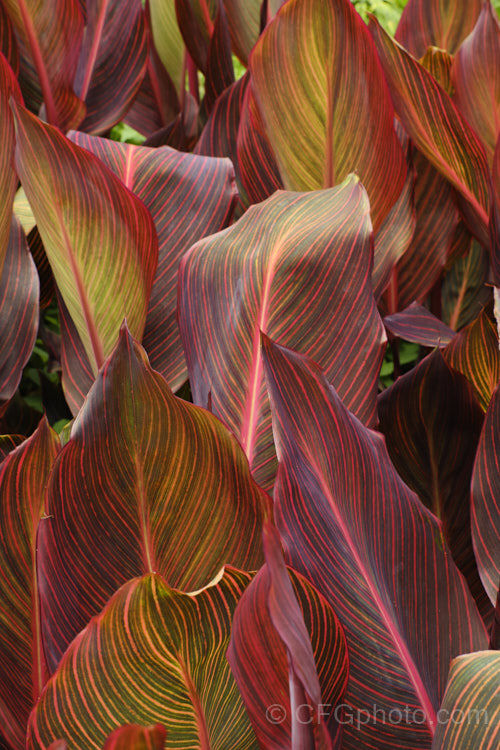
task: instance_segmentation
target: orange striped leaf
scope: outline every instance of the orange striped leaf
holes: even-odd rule
[[[297,348],[320,363],[350,409],[369,424],[374,421],[377,380],[385,343],[385,336],[371,290],[372,238],[367,195],[357,179],[351,175],[340,187],[307,193],[278,192],[262,204],[251,207],[237,223],[225,231],[197,243],[183,258],[180,269],[179,321],[195,403],[209,408],[224,421],[239,439],[248,457],[254,477],[265,489],[273,486],[276,464],[271,428],[271,415],[264,381],[259,335],[264,331],[282,343]]]
[[[175,397],[162,377],[151,369],[144,351],[123,328],[118,346],[100,373],[71,429],[71,437],[54,469],[48,490],[47,507],[48,519],[39,533],[39,560],[46,652],[51,668],[56,665],[69,642],[105,604],[117,588],[132,577],[149,572],[159,572],[171,586],[188,591],[206,585],[226,562],[251,571],[259,567],[262,559],[260,536],[263,517],[269,510],[269,499],[251,479],[248,463],[236,440],[213,415]]]
[[[0,120],[2,131],[2,142],[0,150],[0,272],[1,275],[11,233],[11,223],[14,197],[16,190],[17,180],[13,165],[13,160],[15,144],[15,134],[13,118],[9,105],[10,96],[21,102],[21,96],[19,86],[13,72],[4,56],[0,52]]]
[[[146,727],[135,724],[129,724],[118,728],[109,736],[104,745],[103,750],[165,750],[166,730],[162,725],[158,724]]]
[[[456,52],[462,40],[470,34],[474,27],[481,11],[483,0],[409,0],[402,14],[395,37],[416,59],[422,57],[431,46],[446,50],[452,54]]]

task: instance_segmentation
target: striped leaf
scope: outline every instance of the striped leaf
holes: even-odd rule
[[[31,717],[27,742],[29,750],[41,749],[57,738],[65,739],[69,746],[83,750],[100,750],[109,734],[124,723],[162,724],[167,732],[169,749],[220,748],[257,749],[256,742],[225,655],[229,640],[232,615],[251,575],[228,569],[220,581],[195,594],[184,594],[169,587],[159,574],[149,574],[126,583],[110,600],[99,615],[79,634],[68,649],[57,671],[48,683]]]
[[[25,235],[17,219],[12,216],[11,233],[4,265],[0,277],[0,404],[13,396],[20,382],[23,370],[32,352],[35,343],[38,327],[39,299],[39,283],[36,268],[29,251]]]
[[[424,56],[420,59],[420,63],[430,72],[435,79],[450,96],[453,94],[454,89],[451,74],[454,59],[453,56],[442,49],[435,47],[429,47]]]
[[[455,330],[461,330],[477,318],[483,308],[491,302],[491,288],[488,283],[490,274],[490,260],[489,253],[475,240],[469,235],[468,239],[464,238],[467,248],[467,252],[456,259],[444,276],[441,294],[442,316],[445,323]]]
[[[231,48],[231,41],[223,0],[218,0],[216,13],[208,52],[205,76],[205,94],[203,102],[203,110],[208,114],[212,109],[218,97],[230,86],[235,82]]]
[[[492,203],[490,217],[490,245],[491,263],[493,278],[496,285],[500,285],[500,136],[497,143],[493,160],[492,177]]]
[[[148,727],[140,726],[136,724],[129,724],[118,728],[109,736],[104,745],[103,750],[165,750],[166,732],[165,728],[161,724],[152,725]]]
[[[79,124],[85,115],[85,105],[76,95],[72,88],[84,31],[84,23],[79,0],[4,0],[4,4],[28,58],[26,72],[30,78],[36,70],[37,80],[34,88],[40,86],[44,102],[46,118],[48,122],[64,131]]]
[[[278,533],[273,526],[265,524],[264,541],[266,563],[244,593],[235,613],[228,655],[228,659],[240,690],[260,746],[269,750],[279,750],[290,747],[319,747],[321,739],[328,743],[321,730],[327,729],[336,737],[339,729],[333,709],[341,700],[346,687],[348,674],[348,659],[345,640],[339,621],[326,601],[306,579],[292,570],[285,567]],[[295,703],[292,687],[295,680],[303,694],[300,702]]]
[[[261,0],[223,0],[228,22],[231,39],[232,48],[235,54],[244,65],[248,65],[248,57],[259,36],[261,21],[261,8],[262,4]]]
[[[383,320],[386,329],[395,336],[411,342],[417,343],[427,347],[445,347],[453,338],[455,333],[425,308],[417,303],[413,303],[403,311],[391,315],[385,316]]]
[[[200,241],[184,257],[180,265],[179,296],[179,323],[188,366],[191,387],[195,403],[210,409],[225,422],[238,438],[248,457],[253,475],[264,488],[272,488],[276,469],[275,451],[272,438],[270,409],[263,374],[259,332],[264,331],[282,343],[299,349],[320,363],[350,409],[369,424],[374,421],[377,381],[385,344],[385,336],[371,290],[372,240],[367,195],[356,178],[352,176],[337,188],[301,194],[280,191],[260,205],[252,206],[236,224],[223,232]]]
[[[9,64],[16,76],[19,74],[19,55],[18,44],[16,39],[12,22],[3,4],[0,4],[0,51]]]
[[[6,458],[9,453],[21,443],[26,439],[20,435],[0,435],[0,463]]]
[[[350,678],[344,701],[355,711],[365,711],[371,719],[362,725],[347,723],[344,728],[343,750],[365,747],[427,749],[438,722],[436,714],[444,691],[450,660],[460,653],[486,647],[487,638],[481,619],[462,576],[458,573],[446,545],[439,522],[400,479],[389,458],[382,436],[366,428],[347,410],[319,368],[305,357],[271,343],[265,336],[263,354],[273,413],[273,422],[280,462],[274,495],[276,520],[285,549],[285,560],[312,582],[333,608],[345,632],[349,652]],[[387,713],[396,707],[406,710],[406,720],[380,720],[380,711]],[[374,706],[379,713],[375,722]]]
[[[186,380],[187,374],[176,317],[178,267],[181,258],[191,245],[203,237],[219,231],[229,224],[236,199],[236,191],[233,168],[227,159],[211,159],[192,154],[180,153],[167,147],[154,149],[117,142],[73,132],[68,137],[98,157],[145,205],[153,218],[158,238],[159,251],[158,266],[151,294],[143,341],[153,367],[165,377],[174,390]]]
[[[269,499],[251,479],[247,461],[237,442],[216,418],[202,410],[175,397],[162,377],[151,369],[144,352],[123,328],[117,348],[100,373],[71,429],[71,439],[65,446],[54,469],[48,491],[47,512],[50,517],[38,534],[39,568],[46,651],[51,668],[56,665],[69,642],[106,603],[110,596],[129,578],[152,571],[160,573],[171,586],[189,591],[207,584],[225,562],[251,571],[259,567],[262,558],[260,537],[263,515],[269,511]]]
[[[395,109],[405,129],[415,145],[437,170],[446,178],[462,197],[460,208],[470,230],[487,248],[488,244],[487,232],[489,204],[489,179],[487,162],[483,146],[474,132],[457,109],[450,98],[429,72],[391,38],[373,17],[370,22],[370,27],[390,89]]]
[[[33,212],[59,289],[82,341],[95,375],[116,343],[120,326],[126,316],[132,335],[140,339],[144,330],[148,303],[157,264],[158,245],[153,220],[144,205],[95,157],[69,141],[51,126],[44,124],[24,109],[15,107],[17,130],[16,167]],[[99,253],[89,253],[89,248],[99,247]]]
[[[493,651],[484,651],[460,656],[453,661],[445,694],[440,711],[441,720],[432,745],[432,750],[489,750],[498,746],[500,739],[500,695],[498,689],[498,676],[500,669],[500,653]]]
[[[356,172],[368,192],[375,230],[379,228],[403,188],[406,172],[404,156],[393,126],[393,109],[374,46],[364,23],[349,0],[289,0],[262,34],[252,53],[250,67],[254,92],[286,189],[304,191],[330,187],[343,181],[350,172]]]
[[[480,581],[474,556],[470,527],[470,488],[472,471],[484,415],[475,397],[473,388],[463,375],[451,369],[437,348],[408,373],[398,378],[395,383],[381,394],[378,401],[379,429],[384,434],[389,455],[400,476],[441,522],[443,532],[456,564],[466,578],[481,612],[491,616],[491,608]]]
[[[500,578],[500,467],[499,463],[500,451],[500,386],[497,386],[493,394],[486,414],[477,452],[472,481],[472,505],[471,514],[472,534],[477,563],[481,579],[493,605],[495,607]]]
[[[87,104],[85,117],[79,127],[86,132],[99,133],[106,132],[121,119],[128,109],[138,91],[146,71],[148,55],[148,44],[144,14],[140,0],[86,0],[86,27],[74,84],[76,93]]]
[[[93,370],[81,339],[68,311],[60,294],[58,292],[57,299],[61,332],[61,354],[60,359],[62,371],[61,378],[65,398],[72,414],[77,416],[94,381],[95,377]]]
[[[31,437],[9,453],[1,465],[0,476],[0,730],[11,747],[20,750],[25,747],[25,735],[28,716],[44,685],[47,673],[40,635],[40,616],[36,570],[36,538],[39,525],[44,523],[44,491],[52,464],[58,452],[58,440],[45,418]]]
[[[409,0],[402,14],[395,36],[396,40],[401,44],[416,58],[422,57],[430,46],[438,47],[453,54],[457,51],[463,39],[471,33],[481,12],[483,0]]]
[[[151,30],[153,38],[154,46],[164,67],[179,94],[184,88],[185,72],[184,64],[185,46],[178,24],[176,15],[175,0],[149,0],[148,4],[151,20]]]
[[[9,104],[11,96],[21,102],[20,89],[13,72],[3,55],[0,53],[0,120],[2,131],[2,145],[0,149],[0,275],[2,270],[10,240],[13,203],[17,185],[17,179],[12,165],[15,145],[15,133],[13,119]]]
[[[490,402],[492,394],[500,380],[500,355],[497,328],[490,311],[483,310],[476,320],[460,332],[446,348],[443,352],[444,357],[453,368],[463,374],[473,384],[478,400],[484,411],[486,411]]]
[[[496,144],[500,134],[500,24],[496,13],[489,0],[484,5],[474,30],[461,45],[455,57],[452,73],[455,94],[454,99],[457,105],[484,145],[490,166],[492,162]]]

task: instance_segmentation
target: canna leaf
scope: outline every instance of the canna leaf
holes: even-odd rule
[[[223,229],[230,221],[236,197],[236,190],[232,166],[228,160],[216,159],[178,152],[168,147],[154,149],[117,142],[73,132],[68,135],[75,143],[91,152],[116,174],[129,190],[142,201],[150,213],[155,224],[159,248],[158,266],[151,294],[143,341],[153,367],[165,377],[173,389],[178,389],[186,379],[187,373],[177,322],[177,279],[180,260],[189,247],[203,237]]]
[[[30,88],[41,89],[48,122],[64,131],[79,124],[85,113],[84,103],[76,96],[73,86],[84,29],[84,25],[79,0],[5,0],[4,4],[23,47],[22,62],[25,68],[21,72],[21,77],[28,78]],[[37,79],[34,83],[29,80],[35,75]]]
[[[341,182],[353,171],[358,174],[369,195],[374,227],[377,231],[401,192],[406,174],[405,158],[393,126],[393,108],[373,43],[364,23],[349,0],[289,0],[263,32],[252,53],[250,64],[253,91],[286,189],[304,191],[330,187]]]
[[[23,370],[33,350],[38,330],[39,294],[39,283],[36,268],[29,251],[24,233],[17,219],[12,217],[11,233],[4,265],[0,277],[0,410],[2,402],[9,400],[14,394],[20,382]]]
[[[370,27],[389,86],[395,109],[405,129],[415,145],[437,170],[446,178],[462,197],[460,207],[470,230],[486,248],[488,244],[487,232],[489,204],[489,179],[487,162],[483,146],[472,129],[457,109],[450,98],[428,71],[413,58],[386,33],[375,19],[371,18]]]
[[[21,102],[21,95],[19,86],[13,72],[4,56],[0,52],[0,121],[2,129],[2,146],[0,150],[0,273],[1,275],[11,237],[11,227],[14,196],[16,192],[17,180],[13,165],[13,158],[15,146],[15,132],[12,114],[9,105],[10,96]]]
[[[47,672],[40,635],[40,617],[36,568],[36,539],[38,526],[45,522],[44,492],[52,464],[58,452],[58,439],[44,417],[34,434],[7,455],[0,468],[0,654],[0,730],[12,749],[24,749],[27,720],[33,705],[37,699],[47,678]]]
[[[141,339],[145,324],[147,307],[157,263],[158,244],[153,221],[148,211],[98,159],[69,141],[52,127],[44,124],[25,110],[14,106],[17,128],[16,167],[35,217],[56,282],[81,339],[95,375],[115,345],[121,323],[126,316],[132,334]],[[99,253],[88,251],[99,247]]]
[[[451,666],[448,683],[440,712],[443,719],[439,724],[432,746],[432,750],[467,750],[472,747],[476,750],[488,750],[498,744],[500,737],[500,701],[498,689],[498,675],[500,668],[500,653],[493,651],[482,651],[460,656],[454,660]]]
[[[235,54],[244,65],[248,65],[248,57],[259,36],[261,21],[261,8],[262,4],[261,0],[223,0],[228,22],[229,30],[231,38],[232,48]]]
[[[210,409],[225,422],[238,438],[248,457],[253,475],[266,490],[272,487],[276,469],[269,404],[264,381],[259,336],[261,330],[311,356],[325,368],[328,377],[337,387],[348,408],[369,424],[374,420],[377,380],[385,343],[385,337],[371,289],[372,241],[368,202],[364,189],[352,175],[340,187],[303,194],[280,191],[260,205],[252,206],[234,226],[194,245],[181,261],[179,283],[179,323],[195,403]]]
[[[464,581],[456,569],[447,548],[438,521],[400,479],[390,461],[382,436],[368,429],[349,413],[317,365],[302,356],[263,339],[263,356],[273,412],[273,424],[280,463],[274,494],[276,520],[285,550],[285,559],[312,582],[333,608],[345,632],[349,654],[350,678],[344,701],[355,711],[366,711],[370,719],[363,724],[345,723],[343,749],[348,750],[365,746],[409,748],[428,748],[437,724],[437,712],[444,691],[450,660],[462,652],[485,648],[487,638],[481,619]],[[374,720],[374,706],[385,715],[396,706],[405,706],[407,719],[401,722]]]
[[[430,313],[428,309],[417,303],[412,303],[409,307],[398,313],[386,316],[383,319],[386,329],[394,335],[407,341],[417,343],[427,347],[445,347],[453,338],[455,333],[438,319]]]
[[[491,289],[488,284],[490,273],[490,260],[489,253],[475,240],[468,235],[458,242],[466,246],[466,253],[455,260],[444,276],[441,291],[442,317],[445,323],[455,330],[461,330],[477,318],[483,308],[491,302]]]
[[[269,499],[251,479],[244,455],[235,440],[218,420],[204,411],[175,397],[162,377],[151,369],[143,350],[123,328],[118,345],[100,373],[71,429],[71,436],[55,466],[48,490],[47,512],[50,517],[39,532],[39,571],[46,655],[53,670],[69,642],[106,603],[111,595],[130,578],[148,572],[159,572],[172,587],[193,591],[207,584],[226,562],[252,571],[260,566],[262,558],[260,536],[263,517],[269,512]]]
[[[179,94],[184,88],[185,69],[184,65],[185,45],[178,24],[176,15],[175,0],[149,0],[149,9],[151,20],[151,30],[155,48],[163,65]]]
[[[162,725],[158,724],[147,727],[131,724],[116,728],[108,738],[104,745],[103,750],[165,750],[166,730]]]
[[[334,706],[341,701],[346,687],[348,675],[348,659],[345,640],[339,621],[326,601],[307,580],[292,570],[285,567],[277,530],[269,524],[264,525],[264,544],[266,563],[243,594],[235,613],[228,655],[228,659],[261,747],[271,750],[294,746],[294,742],[302,742],[299,747],[315,747],[314,739],[321,740],[321,735],[326,728],[339,740],[339,725],[335,720]],[[298,706],[294,701],[293,688],[294,682],[303,694]]]
[[[102,133],[107,131],[123,117],[137,94],[146,71],[148,55],[148,46],[144,14],[140,0],[86,0],[87,23],[75,78],[75,91],[86,104],[86,115],[78,127],[82,130],[93,133]]]
[[[452,77],[455,90],[455,102],[484,145],[490,166],[492,162],[496,144],[500,134],[500,23],[491,2],[486,0],[474,30],[464,41],[457,52],[452,70]]]
[[[402,14],[395,36],[396,40],[401,44],[416,58],[422,57],[430,46],[438,47],[453,54],[457,51],[463,39],[471,33],[481,12],[484,0],[409,0]]]
[[[18,435],[0,435],[0,464],[12,450],[25,440],[24,436]]]
[[[159,574],[150,574],[131,580],[115,593],[103,610],[75,639],[64,656],[58,670],[48,683],[31,717],[27,741],[28,750],[41,749],[56,738],[65,738],[69,746],[89,750],[100,750],[109,734],[124,723],[161,724],[166,728],[169,749],[194,748],[221,748],[256,749],[257,745],[225,656],[230,634],[232,616],[241,594],[251,579],[251,575],[228,569],[221,580],[194,594],[184,594],[169,587]]]
[[[500,386],[497,386],[492,396],[486,415],[477,451],[471,487],[472,491],[471,525],[475,553],[481,579],[493,605],[495,607],[500,578],[500,470],[499,466],[500,444]]]

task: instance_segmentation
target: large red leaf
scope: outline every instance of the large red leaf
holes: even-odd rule
[[[32,76],[30,68],[34,67],[42,93],[48,122],[64,130],[78,125],[85,113],[85,106],[73,91],[73,86],[84,29],[83,18],[78,0],[4,0],[4,4],[28,56],[28,76]]]
[[[231,41],[223,1],[219,0],[209,47],[205,75],[205,94],[203,105],[205,113],[209,113],[213,107],[218,97],[230,86],[235,82],[231,48]]]
[[[126,317],[132,334],[141,339],[144,330],[148,303],[158,258],[158,244],[153,220],[144,205],[95,157],[71,142],[49,125],[45,125],[24,109],[16,107],[17,138],[16,153],[16,166],[34,215],[60,292],[77,329],[95,375],[115,345],[122,320]]]
[[[493,651],[483,651],[460,656],[452,662],[445,695],[440,711],[442,717],[432,745],[432,750],[492,750],[500,744],[500,696],[498,686],[498,676],[500,672],[500,653]]]
[[[56,739],[65,739],[71,749],[100,750],[111,731],[126,723],[162,724],[167,732],[168,749],[183,750],[187,748],[256,750],[257,744],[225,655],[229,640],[232,616],[243,591],[251,579],[250,574],[228,569],[221,579],[196,594],[185,594],[168,587],[161,575],[149,574],[126,583],[110,600],[99,615],[77,636],[66,652],[57,671],[48,683],[31,717],[28,731],[27,748],[40,750]]]
[[[477,563],[481,579],[493,605],[495,607],[500,578],[500,386],[496,387],[488,408],[477,452],[472,482],[472,508],[471,512],[472,534]]]
[[[386,316],[383,319],[386,329],[394,335],[407,341],[418,343],[427,347],[446,346],[454,338],[454,331],[449,328],[425,308],[417,303],[412,303],[409,307],[398,313]]]
[[[118,728],[112,732],[103,746],[103,750],[165,750],[166,730],[162,725],[158,724],[146,727],[135,724],[129,724]]]
[[[9,104],[11,96],[20,102],[21,98],[19,87],[13,72],[2,53],[0,53],[0,122],[2,130],[2,142],[0,150],[0,274],[1,274],[11,235],[11,225],[14,197],[17,185],[17,180],[13,165],[13,159],[15,144],[15,133],[13,119]]]
[[[489,243],[487,234],[489,203],[489,180],[488,169],[484,148],[475,133],[457,109],[450,98],[430,73],[393,40],[372,16],[370,27],[390,89],[395,109],[412,141],[437,170],[446,178],[462,197],[460,207],[471,231],[487,247]]]
[[[475,388],[476,395],[481,406],[486,411],[492,395],[500,379],[500,354],[497,328],[490,311],[483,310],[476,320],[471,323],[457,335],[453,339],[443,352],[444,357],[454,369],[465,375]]]
[[[446,50],[452,54],[456,52],[461,42],[473,29],[481,11],[483,0],[409,0],[402,14],[395,37],[414,57],[419,58],[425,54],[428,47],[437,47]]]
[[[452,78],[455,90],[455,102],[484,145],[491,166],[495,149],[500,132],[500,26],[497,15],[489,0],[486,1],[473,31],[462,44],[455,57],[452,73]]]
[[[50,517],[39,533],[39,562],[47,658],[53,668],[71,640],[104,605],[114,591],[131,577],[155,570],[164,576],[170,585],[188,591],[206,585],[226,562],[252,571],[261,564],[260,528],[270,500],[251,479],[247,461],[237,442],[216,417],[175,397],[162,377],[151,369],[144,352],[123,329],[116,349],[100,373],[71,429],[71,436],[55,466],[48,491],[47,512]]]
[[[350,409],[366,422],[374,422],[378,374],[385,344],[385,336],[371,290],[372,239],[367,196],[356,178],[351,176],[339,187],[303,194],[280,191],[260,205],[252,206],[236,224],[223,232],[200,241],[184,257],[180,265],[179,322],[195,402],[210,409],[224,421],[239,439],[248,457],[253,474],[261,485],[271,489],[276,469],[269,404],[264,380],[259,335],[261,330],[283,343],[299,349],[320,363]]]
[[[485,616],[492,613],[478,575],[472,544],[470,525],[470,487],[475,456],[483,421],[483,413],[475,397],[473,388],[463,375],[452,370],[437,349],[409,372],[401,377],[379,397],[378,410],[380,421],[380,431],[384,434],[389,455],[400,476],[442,523],[442,529],[456,564],[466,578],[480,610]]]
[[[21,379],[23,369],[31,354],[36,338],[38,327],[38,311],[39,283],[36,268],[29,251],[25,235],[17,219],[12,216],[11,233],[4,265],[0,277],[0,404],[12,397]]]
[[[178,266],[181,258],[191,245],[203,237],[223,229],[230,221],[236,199],[236,191],[233,167],[227,159],[215,159],[179,152],[167,147],[155,149],[115,142],[74,132],[69,137],[80,146],[90,151],[117,175],[121,180],[146,206],[154,221],[158,238],[159,250],[158,266],[150,298],[143,342],[153,367],[165,377],[174,390],[186,380],[187,372],[176,319]]]
[[[275,516],[285,548],[285,557],[298,571],[307,576],[332,606],[343,627],[349,650],[350,678],[344,702],[355,710],[365,712],[370,717],[364,725],[345,723],[343,748],[428,748],[437,724],[437,715],[451,659],[460,653],[486,647],[487,638],[481,619],[462,576],[457,571],[443,537],[439,522],[400,479],[390,461],[382,436],[370,430],[349,413],[317,365],[302,356],[271,343],[264,337],[264,359],[273,412],[273,423],[280,462],[275,491]],[[386,716],[396,706],[406,713],[406,721],[374,720],[375,708]]]
[[[286,189],[306,191],[339,184],[352,171],[358,174],[369,195],[374,227],[378,229],[402,190],[406,173],[405,159],[393,126],[393,111],[389,94],[373,43],[364,23],[349,0],[289,0],[266,28],[253,50],[250,62],[253,89]]]
[[[326,728],[340,741],[339,728],[333,709],[341,700],[346,687],[348,674],[348,659],[344,635],[339,622],[330,606],[305,578],[285,567],[278,532],[269,523],[264,526],[264,545],[266,564],[257,575],[245,592],[235,612],[228,658],[261,747],[271,750],[280,750],[285,747],[315,747],[315,737],[320,743],[322,731]],[[303,696],[298,704],[294,701],[293,688],[295,681]]]
[[[35,557],[37,528],[45,522],[44,504],[44,492],[52,464],[58,451],[58,439],[44,418],[33,436],[9,453],[1,465],[0,479],[0,734],[4,735],[11,748],[22,750],[25,746],[25,735],[28,716],[43,687],[47,674],[41,639],[41,627]]]
[[[5,9],[3,4],[0,4],[0,51],[7,61],[15,74],[17,76],[19,72],[19,56],[17,40],[16,39],[13,26],[9,16]]]
[[[86,132],[99,133],[107,131],[123,117],[138,91],[146,71],[148,56],[147,34],[144,14],[140,0],[86,0],[87,16],[85,33],[75,78],[75,91],[86,104],[86,115],[79,127]]]

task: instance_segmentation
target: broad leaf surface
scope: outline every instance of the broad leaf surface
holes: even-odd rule
[[[393,108],[374,45],[364,23],[349,0],[289,0],[263,32],[252,53],[250,67],[253,90],[286,189],[304,191],[330,187],[343,181],[348,174],[355,171],[368,192],[374,225],[376,231],[402,191],[406,173],[405,159],[393,126]]]
[[[162,725],[158,724],[146,727],[135,724],[129,724],[118,728],[112,732],[103,746],[103,750],[165,750],[166,730]]]
[[[15,132],[13,119],[9,104],[11,96],[21,102],[20,89],[13,72],[3,55],[0,53],[0,122],[2,130],[2,146],[0,150],[0,274],[1,274],[11,235],[11,226],[13,203],[17,184],[17,180],[13,165],[13,160],[15,145]]]
[[[99,133],[107,131],[123,117],[138,91],[146,71],[148,55],[148,44],[144,14],[140,0],[86,0],[87,20],[85,33],[75,79],[75,91],[86,104],[86,115],[78,127],[86,132]]]
[[[78,331],[95,375],[115,345],[122,321],[126,317],[131,333],[140,339],[144,330],[148,303],[158,258],[158,244],[153,220],[144,205],[95,157],[69,141],[51,126],[46,125],[22,108],[16,108],[17,137],[16,167],[35,217],[59,290]],[[88,252],[99,247],[99,252]]]
[[[500,132],[500,22],[489,0],[485,4],[473,31],[462,44],[455,57],[452,75],[455,92],[454,99],[458,107],[483,143],[491,166],[496,145]]]
[[[177,321],[177,279],[180,260],[189,247],[203,237],[223,229],[230,221],[236,199],[236,189],[232,164],[226,159],[216,159],[178,152],[168,147],[154,149],[111,141],[74,132],[69,137],[96,156],[119,177],[122,182],[142,201],[152,216],[155,225],[159,247],[158,266],[150,297],[143,341],[153,367],[165,377],[174,390],[186,380],[187,374]]]
[[[195,404],[209,408],[225,422],[238,438],[246,453],[255,479],[267,489],[272,487],[276,469],[269,404],[264,379],[260,346],[260,331],[310,356],[320,363],[350,409],[369,424],[374,421],[377,380],[385,343],[385,336],[371,290],[372,240],[367,195],[355,177],[350,177],[340,187],[303,194],[280,191],[260,205],[252,206],[234,226],[195,245],[183,259],[180,267],[179,322]]]
[[[498,675],[500,671],[500,653],[496,651],[483,651],[460,656],[452,663],[448,682],[441,709],[444,720],[440,723],[432,745],[432,750],[491,750],[499,745],[500,739],[500,693],[498,689]]]
[[[413,303],[403,311],[391,315],[385,316],[383,320],[385,326],[393,335],[408,341],[420,344],[427,347],[445,347],[453,338],[455,333],[425,308],[417,303]]]
[[[23,369],[29,359],[35,343],[38,328],[39,296],[39,283],[36,268],[29,251],[25,235],[17,219],[13,216],[10,237],[3,269],[0,276],[0,403],[11,398],[20,382]]]
[[[395,36],[396,40],[401,44],[416,58],[421,58],[430,46],[441,48],[453,54],[457,51],[461,43],[472,31],[481,12],[483,0],[409,0],[402,14]]]
[[[343,747],[348,750],[370,745],[399,748],[428,748],[437,724],[437,711],[443,694],[451,658],[463,652],[484,648],[487,637],[475,604],[447,549],[439,522],[400,479],[389,458],[382,436],[366,428],[346,408],[315,363],[264,338],[264,359],[273,412],[273,423],[280,464],[274,495],[276,520],[285,548],[285,559],[314,584],[333,608],[344,629],[349,652],[350,678],[344,703],[373,715],[373,706],[388,712],[397,705],[407,707],[411,719],[398,723],[367,722],[364,726],[345,724]]]
[[[185,70],[184,65],[185,45],[177,21],[175,5],[175,0],[149,0],[149,9],[151,20],[151,29],[155,47],[163,65],[173,82],[178,93],[184,88],[184,82]]]
[[[59,660],[67,645],[122,584],[134,576],[153,571],[161,574],[172,587],[190,590],[206,585],[226,562],[250,571],[259,567],[262,559],[260,536],[262,518],[269,509],[269,499],[251,479],[247,461],[238,444],[221,423],[210,414],[173,396],[165,380],[151,369],[144,351],[123,329],[118,346],[99,375],[73,425],[70,441],[66,444],[52,474],[47,501],[48,518],[39,534],[39,560],[46,652],[52,669]]]
[[[257,745],[225,655],[229,640],[232,615],[243,591],[251,579],[249,574],[228,570],[219,582],[195,594],[184,594],[169,587],[159,574],[151,574],[129,581],[114,595],[101,612],[75,639],[64,656],[58,669],[47,685],[31,717],[26,745],[30,750],[41,749],[55,739],[64,738],[70,747],[100,750],[109,734],[124,723],[161,724],[167,729],[168,749],[201,748],[205,750],[232,748],[256,749]]]
[[[9,453],[1,465],[0,476],[0,723],[0,729],[12,748],[23,749],[28,716],[43,687],[47,674],[40,635],[40,616],[38,600],[38,584],[36,570],[36,538],[38,525],[44,523],[44,491],[52,464],[58,452],[58,439],[44,418],[34,435]]]
[[[372,17],[370,27],[388,83],[396,112],[409,136],[420,151],[463,197],[460,206],[470,230],[484,245],[488,245],[487,232],[489,203],[489,180],[488,169],[484,148],[475,133],[457,109],[450,98],[429,72],[401,47],[384,31],[376,20]]]
[[[285,568],[278,533],[269,526],[266,531],[265,551],[266,563],[246,590],[235,612],[228,658],[261,747],[271,750],[291,747],[298,731],[308,732],[304,743],[314,742],[313,728],[323,724],[334,734],[339,733],[333,711],[325,712],[325,716],[319,715],[320,706],[333,707],[340,702],[346,687],[348,675],[348,659],[345,640],[339,621],[326,601],[309,582],[296,572]],[[302,709],[298,711],[290,692],[295,678],[304,692]],[[306,720],[300,728],[300,717]]]
[[[476,457],[472,482],[472,508],[471,512],[472,534],[477,563],[481,579],[493,605],[495,607],[500,578],[500,386],[497,386],[491,399],[485,418]]]
[[[76,127],[83,118],[85,111],[84,103],[74,93],[73,86],[84,29],[83,18],[78,0],[5,0],[4,5],[23,44],[25,52],[29,55],[27,73],[31,78],[35,70],[38,80],[34,86],[40,86],[44,101],[47,120],[64,131],[71,127]]]
[[[249,55],[258,38],[260,32],[261,12],[261,8],[262,4],[261,0],[223,0],[229,27],[233,51],[243,64],[247,65]]]
[[[467,249],[466,253],[457,258],[445,274],[443,280],[441,293],[442,317],[445,323],[454,329],[459,331],[472,322],[479,316],[483,308],[491,302],[490,269],[490,255],[477,241],[470,237],[468,241],[465,237],[460,243],[465,242]]]
[[[20,435],[0,435],[0,463],[6,458],[9,453],[21,443],[25,440],[24,436]]]

